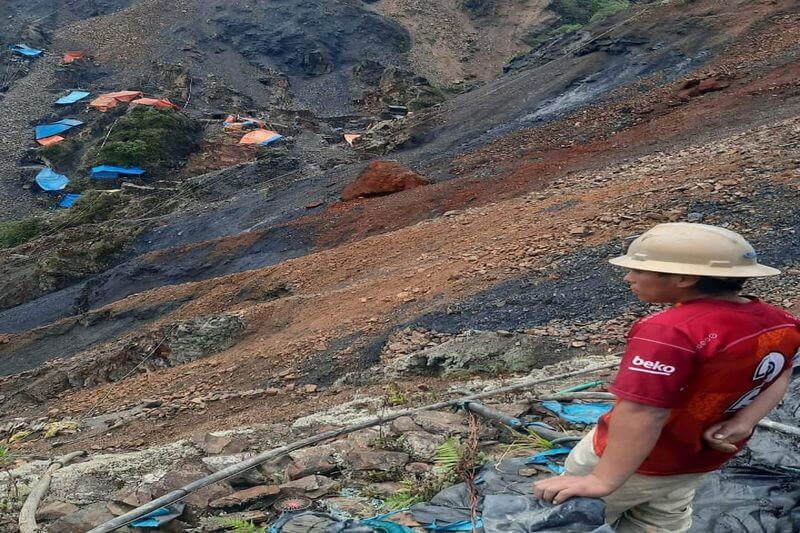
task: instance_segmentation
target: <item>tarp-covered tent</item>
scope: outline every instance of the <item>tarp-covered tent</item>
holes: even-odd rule
[[[283,136],[274,131],[262,129],[258,129],[244,135],[240,140],[238,144],[257,144],[265,146],[283,138]]]
[[[166,98],[162,99],[150,98],[139,98],[129,102],[133,105],[142,105],[154,107],[162,109],[179,109],[179,107]]]
[[[136,99],[143,97],[143,93],[138,91],[118,91],[116,92],[106,93],[99,96],[90,102],[89,106],[103,112],[115,107],[121,103],[130,102]]]
[[[35,138],[37,139],[45,139],[44,138],[58,135],[72,128],[84,124],[80,121],[75,119],[64,119],[54,123],[38,125],[35,128]]]
[[[43,51],[36,49],[30,47],[24,44],[16,44],[9,47],[14,52],[27,57],[38,57],[42,55]]]
[[[81,196],[81,194],[65,194],[58,203],[58,207],[63,208],[71,208],[74,204]]]
[[[47,137],[40,139],[35,140],[39,145],[44,146],[48,146],[52,144],[56,144],[61,142],[65,140],[64,136],[58,135],[52,135],[54,136]]]
[[[57,105],[67,105],[75,103],[89,96],[91,93],[84,91],[72,91],[68,94],[58,99],[55,103]]]
[[[35,179],[36,184],[44,191],[49,192],[54,192],[63,190],[68,185],[70,181],[65,175],[59,174],[49,168],[43,168],[37,175]]]
[[[91,175],[92,179],[117,179],[123,177],[139,177],[145,174],[145,170],[138,167],[125,167],[109,165],[102,165],[91,168]]]
[[[344,134],[344,139],[349,145],[353,146],[357,140],[361,138],[361,134]]]
[[[63,63],[68,64],[80,59],[86,58],[86,53],[82,51],[66,51],[63,57]]]
[[[236,115],[229,115],[225,120],[223,124],[223,129],[226,131],[239,131],[252,128],[266,129],[266,123],[263,121],[252,117]]]

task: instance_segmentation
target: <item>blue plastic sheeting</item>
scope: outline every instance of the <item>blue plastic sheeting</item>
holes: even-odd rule
[[[575,424],[596,424],[600,417],[610,411],[613,407],[613,403],[594,403],[572,404],[563,404],[557,401],[546,401],[541,403],[542,407],[552,412],[562,419]]]
[[[530,464],[545,465],[552,473],[560,474],[564,472],[564,467],[561,465],[552,461],[551,458],[559,456],[568,455],[571,450],[563,447],[548,450],[536,454],[530,457],[526,462],[526,464]]]
[[[74,204],[81,196],[81,194],[65,194],[59,202],[57,207],[64,208],[71,208]]]
[[[124,167],[108,165],[102,165],[91,168],[91,177],[94,179],[116,179],[125,176],[140,176],[146,173],[144,169],[137,167]]]
[[[42,55],[43,51],[36,49],[30,47],[24,44],[16,44],[9,47],[13,52],[29,57],[38,57]]]
[[[56,105],[67,105],[75,103],[89,96],[91,93],[84,91],[72,91],[67,95],[62,97],[55,102]]]
[[[76,126],[82,125],[83,122],[73,119],[64,119],[54,123],[38,125],[35,128],[35,138],[40,139],[60,134]]]
[[[174,519],[179,517],[183,512],[185,507],[185,503],[177,503],[166,507],[162,507],[145,515],[131,524],[132,527],[147,528],[158,528]]]
[[[283,135],[277,134],[270,137],[259,143],[260,145],[265,146],[280,140],[283,139]]]
[[[468,520],[463,520],[459,522],[452,523],[445,526],[438,526],[435,521],[432,523],[425,526],[424,527],[433,531],[441,532],[472,531],[483,527],[482,519],[479,516],[475,521],[474,526],[472,521]]]
[[[44,168],[36,176],[35,181],[40,188],[45,191],[51,192],[63,190],[70,181],[65,175],[59,174],[48,168]]]

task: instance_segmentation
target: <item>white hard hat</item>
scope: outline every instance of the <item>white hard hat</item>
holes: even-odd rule
[[[631,269],[664,273],[729,278],[742,278],[772,276],[781,273],[778,269],[759,264],[753,247],[738,233],[719,227],[704,224],[688,223],[666,223],[657,225],[634,240],[629,247],[626,255],[611,259],[609,263]]]

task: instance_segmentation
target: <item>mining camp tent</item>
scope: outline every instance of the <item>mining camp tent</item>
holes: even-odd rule
[[[344,139],[349,145],[353,146],[357,140],[361,138],[361,134],[344,134]]]
[[[70,181],[65,175],[59,174],[49,168],[43,168],[37,175],[35,179],[36,184],[45,192],[56,192],[64,189]]]
[[[115,107],[121,103],[130,102],[143,97],[143,93],[138,91],[120,91],[116,92],[108,93],[99,96],[90,102],[89,106],[103,112]]]
[[[81,51],[67,51],[63,57],[63,64],[69,64],[77,60],[85,58],[86,56],[85,52]]]
[[[58,203],[58,207],[63,208],[71,208],[74,204],[81,196],[81,194],[65,194]]]
[[[64,136],[58,135],[51,136],[36,140],[37,143],[42,146],[48,146],[52,144],[56,144],[65,140]]]
[[[229,115],[225,120],[223,126],[225,131],[238,131],[251,128],[266,129],[266,124],[264,121],[251,117],[236,115]]]
[[[49,124],[44,124],[35,126],[35,138],[38,140],[53,136],[56,136],[72,128],[84,124],[80,121],[75,119],[65,119]]]
[[[16,44],[9,47],[15,53],[29,57],[38,57],[42,55],[43,51],[36,49],[30,47],[24,44]]]
[[[283,138],[283,136],[274,131],[262,129],[258,129],[248,133],[240,139],[239,144],[257,144],[265,146]]]
[[[132,101],[131,102],[132,105],[142,105],[164,109],[179,109],[179,107],[166,98],[162,99],[150,98],[139,98]]]
[[[58,99],[55,103],[57,105],[67,105],[75,103],[89,96],[91,93],[84,91],[72,91],[68,94]]]
[[[124,177],[140,177],[145,174],[145,170],[138,167],[125,167],[109,165],[102,165],[91,168],[91,178],[100,180],[105,179],[118,179]]]

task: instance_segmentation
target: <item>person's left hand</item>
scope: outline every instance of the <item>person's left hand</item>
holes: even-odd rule
[[[569,475],[553,477],[539,482],[534,483],[534,496],[540,499],[556,504],[560,504],[574,496],[594,497],[598,498],[611,494],[617,487],[591,474],[587,476],[573,476]]]

